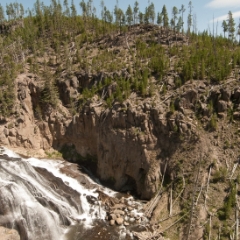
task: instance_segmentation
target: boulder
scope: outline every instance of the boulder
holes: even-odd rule
[[[114,209],[119,209],[123,210],[127,207],[126,206],[125,204],[116,204],[111,208]]]
[[[111,219],[113,220],[109,220],[111,221],[109,222],[111,226],[114,226],[115,224],[115,220]]]
[[[71,86],[75,89],[77,89],[79,86],[79,82],[76,76],[73,76],[70,81]]]
[[[223,100],[219,100],[217,105],[217,109],[218,113],[226,112],[228,108],[227,102]]]
[[[240,103],[240,88],[236,88],[238,89],[235,89],[233,95],[232,94],[232,99],[234,103]]]
[[[109,216],[110,220],[116,220],[117,218],[116,214],[110,214]]]
[[[185,109],[189,109],[193,107],[197,99],[197,94],[198,94],[196,90],[195,89],[192,89],[188,90],[184,93],[182,94],[181,98],[177,99],[175,103],[175,104],[178,109],[182,108]]]
[[[0,226],[0,237],[1,235],[0,239],[3,240],[20,240],[20,237],[17,231],[13,229],[3,228],[5,227]]]
[[[118,215],[116,214],[123,215],[125,214],[125,212],[121,210],[115,209],[113,212],[113,214]]]
[[[223,88],[220,90],[221,94],[221,98],[222,100],[227,102],[230,101],[231,95],[231,90],[228,88]]]
[[[235,120],[239,120],[240,118],[240,112],[235,112],[233,113],[233,117]]]
[[[124,219],[120,217],[115,220],[117,224],[118,225],[122,225],[124,221]]]

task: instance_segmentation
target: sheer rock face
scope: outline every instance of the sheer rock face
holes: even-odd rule
[[[41,83],[34,75],[28,76],[23,74],[18,77],[16,86],[17,97],[16,112],[18,112],[18,117],[10,120],[0,125],[1,131],[0,139],[1,144],[13,147],[23,147],[27,149],[34,149],[37,153],[40,149],[47,150],[52,147],[59,149],[65,144],[74,145],[78,153],[83,156],[91,155],[97,157],[97,173],[102,180],[111,181],[117,190],[136,190],[141,197],[147,199],[151,198],[156,191],[159,185],[161,173],[163,172],[161,158],[159,155],[163,149],[169,149],[170,143],[173,139],[169,138],[169,133],[177,127],[183,132],[191,133],[192,126],[184,122],[184,118],[178,114],[174,114],[170,119],[167,119],[161,109],[153,108],[147,103],[140,106],[134,105],[129,101],[127,105],[115,104],[112,109],[105,109],[100,106],[95,107],[91,103],[85,106],[81,112],[72,117],[64,107],[60,106],[58,112],[50,109],[46,109],[46,113],[42,118],[38,116],[38,108]]]
[[[1,144],[13,147],[23,147],[30,150],[33,149],[38,153],[41,149],[46,150],[52,147],[59,149],[65,144],[70,144],[74,145],[78,153],[83,156],[89,155],[97,157],[98,161],[97,172],[100,178],[107,181],[111,181],[115,184],[115,188],[119,190],[123,189],[128,190],[135,189],[144,198],[150,198],[157,189],[160,169],[155,167],[156,163],[155,154],[156,138],[153,133],[154,126],[148,116],[150,113],[128,108],[123,110],[120,105],[111,110],[106,110],[99,107],[85,106],[82,112],[72,117],[63,106],[58,112],[47,109],[47,114],[40,119],[37,115],[41,82],[34,76],[20,75],[16,82],[17,102],[16,107],[17,117],[3,122],[0,126],[1,133],[0,138]]]
[[[168,108],[168,102],[152,107],[150,100],[139,104],[135,104],[129,100],[123,104],[116,104],[110,109],[106,109],[96,104],[90,103],[84,106],[81,112],[72,117],[66,109],[59,103],[58,112],[47,106],[44,116],[40,116],[39,107],[39,101],[41,82],[36,76],[21,74],[16,81],[17,102],[16,107],[17,117],[14,119],[9,119],[0,125],[0,143],[7,146],[16,147],[23,147],[30,150],[34,149],[36,153],[52,148],[59,149],[64,145],[74,145],[78,153],[83,156],[91,155],[97,157],[97,173],[100,179],[112,182],[117,190],[135,190],[141,198],[148,199],[152,197],[157,190],[161,181],[161,177],[164,171],[166,159],[176,151],[180,142],[178,132],[189,137],[193,136],[196,132],[196,124],[190,119],[180,112],[175,112],[169,115]],[[196,100],[196,93],[193,91],[184,95],[184,103],[182,107],[191,108],[191,104]]]
[[[76,149],[82,156],[91,155],[97,156],[98,162],[98,167],[97,172],[101,179],[107,181],[114,181],[116,190],[120,190],[125,187],[136,188],[137,192],[144,198],[150,198],[157,188],[157,181],[159,177],[159,169],[154,168],[155,159],[151,159],[150,154],[156,144],[156,138],[152,135],[152,129],[149,129],[149,124],[146,114],[129,111],[128,112],[111,110],[101,111],[94,108],[93,108],[74,117],[67,128],[65,134],[58,137],[54,143],[59,146],[71,141],[76,147]],[[130,118],[135,122],[128,121]]]

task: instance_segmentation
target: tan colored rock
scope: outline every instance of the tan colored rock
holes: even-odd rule
[[[130,206],[129,206],[126,208],[130,211],[132,211],[134,208]]]
[[[120,217],[115,220],[117,224],[118,225],[122,225],[124,221],[124,219]]]
[[[115,220],[113,219],[111,220],[110,221],[110,225],[113,226],[115,225]]]
[[[17,231],[13,229],[11,229],[5,228],[0,226],[0,239],[3,240],[20,240],[20,237]]]
[[[223,100],[219,100],[218,103],[217,107],[218,113],[226,112],[228,108],[227,102]]]
[[[126,205],[124,204],[116,204],[111,208],[114,209],[120,209],[124,210],[126,207]]]
[[[125,213],[125,212],[121,210],[116,209],[112,212],[116,215],[119,214],[120,215],[124,215]]]
[[[111,214],[109,215],[110,219],[111,220],[116,220],[117,218],[116,214]]]

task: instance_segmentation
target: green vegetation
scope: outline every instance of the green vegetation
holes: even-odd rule
[[[217,129],[217,115],[216,114],[212,114],[212,115],[209,122],[209,130],[212,130],[213,131]]]
[[[91,156],[87,154],[85,157],[78,154],[76,149],[75,146],[76,145],[70,145],[66,144],[62,146],[63,147],[59,151],[63,158],[73,162],[91,164],[91,163],[95,165],[96,163],[97,165],[97,158],[95,156]]]
[[[233,214],[232,210],[235,206],[236,204],[236,200],[235,196],[236,194],[236,190],[235,183],[234,182],[230,182],[229,185],[229,192],[226,198],[225,199],[224,204],[222,208],[218,210],[218,216],[220,220],[226,220],[230,218]]]
[[[222,167],[220,167],[219,170],[216,170],[213,175],[212,180],[213,183],[221,182],[225,182],[227,177],[227,169]]]
[[[175,5],[172,9],[172,19],[170,19],[165,4],[157,14],[154,4],[150,2],[144,12],[140,12],[138,1],[124,11],[116,5],[113,11],[106,7],[104,1],[101,1],[101,19],[97,17],[95,8],[92,0],[80,1],[81,16],[78,15],[73,0],[70,5],[67,0],[63,2],[52,0],[50,5],[46,6],[38,0],[34,3],[34,10],[28,10],[24,16],[23,5],[18,3],[7,4],[6,9],[0,5],[0,84],[1,88],[0,97],[0,114],[5,117],[14,113],[14,80],[19,73],[30,72],[38,75],[44,82],[41,91],[40,115],[44,113],[44,108],[46,104],[56,109],[59,98],[57,80],[65,70],[70,75],[80,69],[91,74],[97,72],[120,72],[127,67],[128,77],[116,74],[109,78],[105,77],[99,82],[78,88],[81,94],[79,101],[71,104],[75,109],[71,112],[76,112],[79,104],[96,95],[102,96],[103,91],[113,83],[117,86],[111,95],[105,95],[106,106],[111,107],[114,101],[124,102],[133,91],[143,97],[154,95],[154,85],[163,80],[168,74],[173,68],[176,76],[176,86],[179,87],[188,80],[201,79],[216,82],[224,81],[240,63],[240,49],[235,40],[235,24],[230,11],[228,15],[228,20],[222,22],[223,31],[229,33],[229,38],[218,36],[213,36],[210,32],[206,31],[197,34],[192,17],[192,3],[189,1],[189,12],[187,18],[187,41],[192,44],[184,44],[176,41],[177,37],[185,38],[183,25],[185,8],[183,4],[179,10]],[[134,34],[135,44],[129,43],[128,49],[123,48],[118,51],[112,50],[105,44],[96,45],[100,40],[114,37],[120,36],[124,33],[126,40],[129,35]],[[154,26],[155,20],[160,27],[165,26],[165,30],[154,28],[146,37],[138,36],[134,30],[135,24],[148,25]],[[160,44],[160,39],[171,35],[176,37],[171,39],[172,43]],[[210,124],[215,129],[214,118]],[[154,77],[157,81],[151,82],[150,77]],[[165,85],[161,91],[166,91]]]

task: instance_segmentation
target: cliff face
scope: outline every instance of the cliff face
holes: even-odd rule
[[[17,99],[14,118],[1,118],[0,125],[0,144],[14,148],[24,147],[24,154],[43,156],[52,149],[69,151],[71,153],[65,154],[67,160],[76,161],[80,160],[93,161],[96,167],[98,177],[102,180],[112,184],[116,190],[128,191],[135,191],[143,199],[152,199],[146,207],[146,215],[152,217],[152,223],[159,223],[159,219],[168,219],[162,223],[162,228],[167,229],[176,220],[179,211],[191,213],[189,219],[180,225],[182,237],[191,232],[193,236],[203,236],[205,230],[199,226],[214,212],[214,225],[220,224],[225,215],[218,215],[225,210],[225,202],[229,200],[229,195],[233,190],[232,179],[238,179],[239,173],[238,167],[239,161],[239,139],[240,93],[237,79],[231,79],[220,85],[211,85],[204,81],[197,81],[189,82],[177,89],[170,87],[166,80],[165,84],[170,88],[166,94],[157,94],[153,97],[139,98],[132,93],[128,99],[122,103],[114,102],[111,108],[106,107],[100,98],[94,97],[82,106],[81,110],[76,114],[72,115],[62,104],[63,100],[59,101],[56,109],[51,108],[50,105],[41,105],[42,111],[39,111],[42,82],[37,76],[30,74],[20,74],[16,80],[15,89]],[[76,94],[74,84],[59,85],[60,97],[63,93]],[[190,229],[193,224],[200,228]],[[224,191],[229,184],[229,192]],[[169,217],[172,212],[177,214]],[[215,206],[212,210],[210,206]]]
[[[16,87],[17,99],[16,109],[17,117],[13,119],[2,119],[0,128],[1,132],[0,140],[3,145],[14,147],[23,147],[30,150],[40,151],[42,149],[46,151],[52,147],[59,150],[65,145],[71,146],[74,145],[78,153],[84,157],[88,155],[97,157],[97,173],[100,179],[112,182],[117,190],[136,190],[141,198],[148,199],[152,197],[159,187],[166,163],[169,157],[178,149],[181,142],[177,131],[180,132],[190,140],[197,138],[194,124],[185,116],[180,112],[171,113],[169,117],[168,106],[169,102],[166,101],[162,104],[153,104],[151,99],[140,100],[138,101],[129,99],[123,104],[115,103],[111,109],[107,109],[101,106],[101,103],[91,102],[87,103],[79,113],[71,117],[67,109],[60,104],[57,111],[47,107],[44,116],[39,120],[37,109],[39,102],[39,98],[41,82],[36,76],[22,74],[16,80]],[[195,100],[196,96],[196,92],[191,90],[185,93],[183,98],[185,107]]]
[[[207,167],[214,159],[220,167],[228,157],[225,145],[227,141],[235,141],[233,137],[235,126],[229,130],[229,117],[233,120],[232,125],[240,116],[236,105],[239,101],[239,90],[236,86],[235,81],[230,81],[227,86],[210,86],[201,81],[186,84],[176,90],[169,90],[166,95],[142,99],[132,95],[122,104],[115,102],[111,108],[104,107],[100,99],[94,99],[83,106],[80,112],[72,116],[59,100],[57,111],[46,105],[42,116],[38,108],[41,103],[39,99],[42,83],[38,76],[22,74],[16,80],[16,86],[17,102],[15,106],[15,118],[1,119],[0,132],[0,140],[2,145],[14,147],[24,147],[29,154],[47,151],[51,148],[61,150],[63,146],[75,147],[77,153],[83,157],[92,156],[97,159],[97,174],[101,180],[111,182],[117,190],[135,190],[141,198],[150,199],[157,191],[162,183],[163,176],[171,181],[177,178],[179,174],[179,165],[188,172],[193,172],[193,168],[197,165],[201,158],[208,158],[210,162],[206,162]],[[60,83],[60,97],[64,92],[75,92],[73,85],[67,83],[64,88]],[[218,115],[218,119],[213,119],[213,109]],[[197,113],[201,115],[201,121],[196,117]],[[231,116],[229,116],[229,109],[232,109]],[[76,161],[74,157],[70,160]]]

